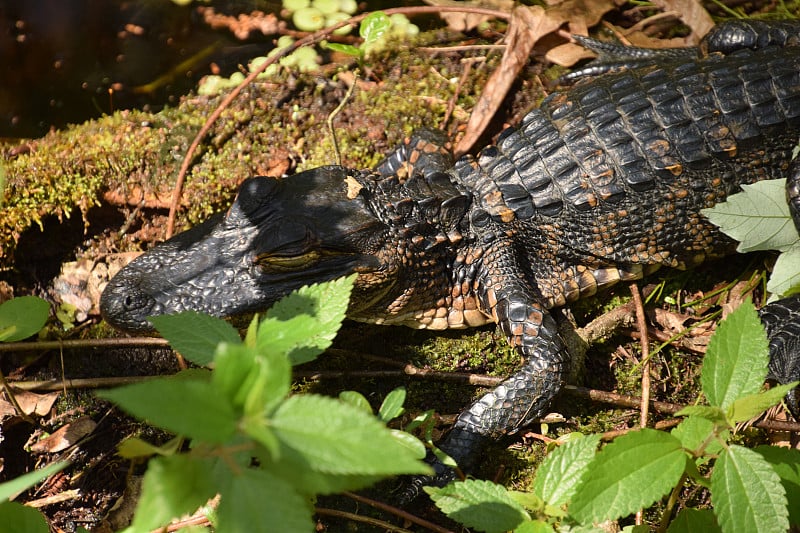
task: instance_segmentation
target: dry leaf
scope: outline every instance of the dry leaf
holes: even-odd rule
[[[93,431],[97,425],[89,416],[83,416],[63,426],[49,436],[44,438],[33,444],[30,448],[33,453],[56,453],[65,450]]]
[[[692,33],[686,44],[694,45],[698,44],[701,38],[707,34],[715,24],[706,10],[698,0],[654,0],[653,3],[664,11],[673,11],[677,13],[681,20],[683,22],[692,29]]]
[[[53,392],[45,394],[38,394],[27,391],[15,392],[15,398],[21,409],[28,415],[35,415],[41,417],[47,415],[50,411],[60,392]]]
[[[473,29],[482,23],[491,19],[489,15],[461,12],[449,12],[438,14],[447,24],[450,29],[457,32],[465,32]],[[437,6],[476,7],[492,9],[508,13],[514,8],[514,0],[424,0],[428,5]]]
[[[474,109],[466,130],[466,134],[461,140],[455,150],[458,155],[469,152],[480,137],[501,104],[518,74],[526,63],[535,42],[543,36],[559,28],[564,20],[551,18],[541,6],[518,6],[512,13],[506,38],[506,48],[500,65],[492,74],[486,85],[485,89]]]

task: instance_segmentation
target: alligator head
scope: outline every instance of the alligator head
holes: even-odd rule
[[[426,239],[410,238],[420,233],[441,234],[425,221],[412,221],[421,212],[397,178],[388,179],[366,172],[357,172],[329,165],[282,179],[259,177],[248,179],[241,186],[234,204],[224,216],[212,219],[157,246],[133,261],[110,281],[101,298],[101,311],[105,319],[115,327],[130,331],[152,331],[148,316],[193,310],[217,316],[229,316],[262,310],[290,292],[302,286],[358,273],[348,314],[367,319],[374,313],[389,315],[398,311],[397,301],[412,288],[402,284],[413,277],[401,275],[400,269],[413,268],[414,258],[422,253]]]

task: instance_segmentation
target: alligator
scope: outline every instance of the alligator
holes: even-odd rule
[[[562,385],[570,356],[551,311],[621,281],[636,280],[662,266],[683,269],[734,252],[736,246],[700,213],[738,191],[743,184],[785,177],[792,219],[800,231],[800,163],[791,154],[800,134],[800,22],[737,21],[718,25],[699,47],[663,52],[583,41],[601,52],[599,63],[591,64],[572,87],[550,95],[517,126],[500,133],[497,143],[454,161],[441,134],[420,130],[371,171],[325,166],[282,178],[257,177],[244,180],[229,211],[170,239],[135,259],[110,281],[101,299],[102,314],[110,324],[127,331],[150,331],[148,316],[191,310],[226,316],[260,311],[298,287],[357,273],[347,316],[353,320],[433,329],[466,328],[495,322],[524,360],[519,370],[462,412],[440,446],[466,469],[474,467],[485,442],[516,431],[541,416]],[[761,312],[770,330],[774,355],[769,374],[784,383],[799,377],[800,300],[795,296]]]

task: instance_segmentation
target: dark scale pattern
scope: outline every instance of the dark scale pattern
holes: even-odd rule
[[[465,409],[441,447],[468,469],[478,460],[484,440],[514,431],[540,416],[560,388],[568,356],[549,310],[621,281],[637,279],[661,266],[684,268],[733,251],[733,245],[701,215],[701,210],[724,200],[744,184],[770,178],[787,178],[787,195],[795,223],[800,231],[800,163],[791,157],[800,133],[800,23],[739,21],[719,27],[699,49],[651,51],[581,39],[601,56],[597,62],[569,77],[580,80],[590,74],[605,74],[548,97],[541,106],[477,155],[453,162],[441,133],[419,131],[370,172],[323,166],[282,180],[262,178],[247,179],[227,215],[178,236],[136,259],[108,284],[100,305],[108,322],[128,330],[148,330],[147,315],[192,309],[222,316],[263,309],[298,286],[358,273],[348,315],[356,320],[437,329],[496,323],[524,360],[519,371]],[[770,304],[762,314],[771,334],[771,376],[782,382],[800,378],[800,298]],[[439,482],[452,474],[438,464]]]

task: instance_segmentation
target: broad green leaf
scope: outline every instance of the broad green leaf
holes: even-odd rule
[[[600,434],[594,434],[577,440],[573,439],[552,450],[538,468],[532,489],[534,493],[551,505],[557,506],[568,502],[585,476],[589,464],[595,457],[600,439]]]
[[[340,400],[359,409],[368,414],[373,414],[372,407],[366,397],[362,394],[356,391],[341,391],[338,396]]]
[[[705,533],[721,533],[721,530],[717,524],[715,515],[711,510],[705,509],[701,509],[683,508],[672,521],[667,529],[667,533],[696,533],[700,532]]]
[[[555,531],[552,525],[542,520],[529,520],[524,522],[516,528],[514,529],[514,533],[552,533]]]
[[[212,463],[206,460],[200,460],[186,454],[180,454],[155,458],[150,461],[142,482],[142,489],[132,524],[133,532],[148,532],[165,525],[171,520],[184,514],[193,512],[216,494],[218,489],[215,485],[211,471]]]
[[[722,322],[710,340],[701,373],[702,388],[710,404],[726,410],[740,397],[758,392],[761,388],[766,377],[769,357],[769,349],[765,330],[752,303],[746,300]]]
[[[14,502],[4,502],[0,504],[0,522],[3,533],[49,533],[50,529],[48,524],[41,512],[34,508],[30,507]]]
[[[269,423],[279,440],[301,453],[310,469],[327,473],[351,475],[371,475],[422,474],[431,472],[429,467],[415,458],[413,452],[394,438],[386,427],[376,419],[357,408],[333,399],[316,395],[291,396],[278,408]]]
[[[788,503],[789,520],[792,525],[796,527],[800,526],[800,450],[770,446],[758,446],[753,450],[762,456],[772,467],[779,476],[781,483],[785,490]]]
[[[678,439],[667,433],[649,429],[643,429],[620,436],[598,453],[589,467],[590,473],[579,486],[569,507],[569,514],[579,522],[584,524],[623,517],[649,506],[669,492],[679,480],[686,466],[687,458]]]
[[[674,415],[679,416],[695,417],[703,418],[711,422],[723,425],[727,423],[726,412],[719,407],[700,405],[692,405],[684,407]]]
[[[468,479],[464,481],[456,481],[442,488],[425,486],[423,490],[429,495],[439,509],[452,519],[470,528],[488,533],[502,533],[514,529],[526,520],[530,520],[528,513],[509,495],[504,487],[495,483],[483,480]]]
[[[312,360],[320,353],[329,347],[343,320],[348,306],[350,293],[356,276],[352,275],[327,282],[303,287],[282,299],[269,309],[257,335],[257,346],[264,354],[270,351],[286,353],[294,366]]]
[[[767,290],[774,295],[786,296],[800,291],[800,242],[797,242],[779,255],[774,266],[767,285]]]
[[[394,429],[390,429],[391,435],[401,444],[410,450],[415,458],[421,460],[425,458],[427,454],[427,449],[424,443],[412,434],[405,431]]]
[[[406,398],[406,389],[403,387],[398,387],[393,390],[387,395],[379,409],[378,414],[378,418],[385,423],[403,414],[405,410],[403,406]]]
[[[718,522],[722,530],[726,533],[764,531],[787,531],[789,526],[786,494],[778,475],[764,457],[752,450],[736,445],[730,445],[718,458],[711,476],[711,499]]]
[[[205,366],[211,363],[218,344],[222,342],[233,344],[240,344],[241,340],[237,331],[227,321],[194,311],[186,311],[177,314],[153,316],[147,318],[162,336],[169,341],[171,346],[189,360],[198,365]]]
[[[670,432],[672,435],[679,439],[683,447],[688,450],[699,451],[699,447],[703,444],[712,433],[714,429],[714,423],[706,418],[698,416],[689,416]],[[717,454],[722,448],[722,441],[726,440],[730,431],[726,429],[720,433],[719,437],[708,442],[703,452],[706,454]]]
[[[185,440],[181,437],[175,437],[171,439],[163,445],[159,446],[154,445],[137,437],[129,437],[122,442],[118,447],[117,453],[122,457],[128,459],[141,458],[150,457],[154,455],[174,455]]]
[[[727,201],[701,211],[727,235],[740,242],[737,251],[742,252],[761,250],[782,250],[798,240],[797,232],[793,225],[786,200],[785,179],[761,181],[751,185],[742,185],[742,192],[728,197]]]
[[[760,414],[771,407],[781,402],[781,401],[786,394],[799,383],[796,381],[791,383],[774,387],[765,391],[740,397],[732,404],[728,418],[732,424],[747,421]]]
[[[221,443],[231,437],[236,428],[237,419],[229,400],[221,391],[210,382],[197,379],[183,379],[178,375],[168,378],[160,378],[103,391],[99,391],[97,395],[113,402],[132,415],[172,432],[210,442]]]
[[[40,298],[32,296],[24,296],[12,299],[0,304],[0,342],[16,342],[27,338],[39,332],[45,324],[49,315],[50,306],[48,302]]]
[[[42,468],[17,477],[4,483],[0,484],[0,501],[8,500],[14,496],[24,491],[50,476],[58,472],[71,463],[65,461],[54,463]]]
[[[314,532],[311,503],[297,492],[295,488],[283,480],[263,470],[248,468],[230,477],[227,484],[221,488],[221,496],[218,512],[218,522],[217,531],[226,532],[268,533],[279,532]]]
[[[507,490],[508,494],[525,509],[532,512],[537,513],[548,507],[543,499],[533,492],[527,492],[511,490]],[[565,517],[565,512],[561,514]]]

